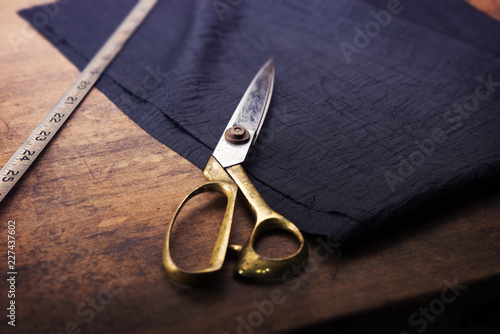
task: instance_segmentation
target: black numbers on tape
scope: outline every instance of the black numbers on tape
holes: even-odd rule
[[[79,89],[86,89],[89,84],[90,86],[90,82],[85,81],[81,81],[78,87],[77,85],[78,90]]]
[[[50,135],[51,133],[52,132],[40,131],[39,135],[35,138],[35,140],[40,141],[44,141],[48,138],[46,136]]]
[[[37,152],[33,151],[25,150],[23,153],[23,155],[32,155],[36,153]]]
[[[61,119],[66,115],[64,114],[55,113],[54,115],[55,116],[50,119],[50,122],[54,122],[57,123],[61,121]]]
[[[22,161],[26,161],[25,160],[29,161],[31,159],[27,156],[30,155],[30,156],[35,154],[36,152],[37,151],[32,151],[26,150],[23,152],[23,156],[19,159]]]
[[[3,177],[2,180],[4,182],[13,182],[14,180],[13,176],[15,176],[19,174],[19,171],[8,170],[7,175],[7,176]],[[8,175],[13,175],[11,176]]]
[[[75,97],[72,97],[70,96],[66,99],[65,103],[68,104],[74,104],[74,100],[75,101],[79,98]]]

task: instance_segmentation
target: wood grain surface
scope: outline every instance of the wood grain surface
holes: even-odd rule
[[[415,334],[421,326],[412,326],[407,319],[422,306],[427,307],[450,284],[468,285],[456,299],[469,303],[489,303],[499,289],[500,265],[500,192],[494,190],[487,192],[472,191],[459,201],[417,216],[404,218],[413,220],[409,227],[370,240],[339,256],[335,253],[329,254],[315,236],[307,236],[312,258],[304,274],[284,281],[261,283],[236,280],[231,276],[233,259],[229,258],[214,281],[204,287],[186,288],[172,283],[164,274],[161,262],[161,248],[167,222],[184,196],[205,180],[200,170],[146,133],[118,109],[98,89],[93,89],[53,141],[0,206],[0,313],[2,333],[264,333],[313,329],[332,333],[344,323],[344,332],[351,332],[363,322],[367,328],[381,326],[372,315],[387,310],[393,333],[404,331]],[[16,14],[17,10],[41,3],[34,0],[0,2],[0,166],[5,163],[75,79],[80,72],[49,43]],[[217,229],[215,211],[224,203],[216,201],[217,205],[200,204],[191,216],[186,215],[177,229],[174,247],[176,259],[187,266],[197,267],[201,264]],[[7,222],[16,221],[16,327],[7,325]],[[242,243],[252,228],[252,218],[243,204],[239,202],[231,242]],[[266,239],[259,248],[266,254],[284,248],[289,252],[294,244],[283,235]],[[477,7],[500,19],[500,6],[497,1],[476,0]],[[428,321],[428,331],[441,328],[440,322],[455,306],[446,304],[447,308],[437,320]]]

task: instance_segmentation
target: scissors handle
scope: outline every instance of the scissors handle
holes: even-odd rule
[[[301,267],[308,255],[308,248],[300,231],[294,224],[284,217],[271,209],[265,202],[251,182],[241,165],[235,165],[226,169],[228,173],[236,183],[246,199],[256,219],[256,224],[247,242],[242,246],[230,246],[239,252],[239,256],[234,268],[234,275],[254,279],[259,278],[279,278],[293,266],[297,266]],[[263,256],[256,252],[254,246],[257,240],[261,235],[270,230],[283,230],[292,234],[299,241],[299,249],[292,255],[280,258],[270,258]]]
[[[222,267],[228,247],[229,239],[237,193],[238,189],[236,185],[222,167],[214,173],[215,179],[207,175],[207,170],[210,165],[210,161],[204,173],[209,180],[213,180],[212,182],[208,182],[198,187],[185,197],[175,212],[168,225],[164,240],[162,259],[164,267],[168,275],[175,281],[182,284],[195,285],[201,283],[209,277],[213,272],[217,271]],[[170,244],[170,238],[175,220],[183,207],[189,200],[196,196],[206,192],[217,192],[223,194],[227,199],[227,203],[225,212],[218,236],[207,267],[200,270],[193,271],[185,270],[177,266],[173,260],[171,255]]]
[[[256,219],[256,224],[248,240],[243,246],[231,245],[230,248],[238,252],[238,259],[234,268],[234,275],[249,278],[279,278],[294,265],[301,266],[308,255],[308,250],[302,235],[296,226],[281,215],[275,212],[266,204],[249,179],[241,165],[237,165],[224,169],[215,158],[211,157],[203,173],[210,181],[198,187],[184,198],[171,219],[166,231],[162,256],[163,264],[168,275],[174,280],[182,284],[197,284],[203,282],[208,276],[222,267],[226,252],[229,247],[229,239],[238,187],[242,192]],[[184,270],[177,266],[171,257],[170,244],[170,237],[175,220],[184,205],[192,198],[205,192],[218,192],[226,196],[227,202],[225,213],[209,263],[205,268],[195,271]],[[300,245],[298,250],[292,255],[281,258],[268,258],[257,253],[254,248],[255,243],[260,236],[267,231],[277,229],[285,230],[296,237]]]

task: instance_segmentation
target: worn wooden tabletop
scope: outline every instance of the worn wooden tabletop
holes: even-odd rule
[[[94,88],[53,141],[0,206],[0,285],[1,333],[267,333],[272,331],[289,331],[314,326],[330,332],[346,319],[355,319],[380,310],[404,310],[393,332],[406,331],[413,334],[424,327],[439,328],[439,322],[457,300],[475,300],[482,284],[489,287],[500,275],[500,192],[471,193],[458,202],[413,218],[414,223],[342,254],[331,253],[314,236],[307,236],[312,258],[305,274],[286,281],[259,284],[232,279],[230,258],[213,284],[199,288],[185,288],[172,283],[162,271],[161,248],[166,224],[178,204],[191,189],[205,181],[199,169],[151,137]],[[16,14],[17,10],[39,3],[39,0],[2,1],[0,5],[0,165],[4,165],[80,72],[46,40]],[[187,224],[177,230],[176,258],[187,266],[198,266],[203,260],[199,250],[207,250],[209,243],[195,240],[213,240],[217,226],[201,218],[215,209],[211,205],[198,208],[194,217],[186,217]],[[7,222],[16,220],[15,328],[8,325]],[[249,233],[253,221],[242,203],[239,206],[232,239],[236,243],[243,241]],[[500,19],[500,5],[495,1],[475,1],[477,6]],[[272,241],[288,247],[291,242],[280,235],[260,245],[262,252],[273,252]],[[428,318],[422,313],[408,321],[419,306],[436,312]],[[188,218],[201,222],[195,229]]]

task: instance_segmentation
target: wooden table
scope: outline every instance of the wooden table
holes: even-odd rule
[[[363,244],[338,257],[325,251],[315,237],[308,236],[312,260],[305,274],[289,281],[260,284],[236,280],[231,277],[232,261],[228,261],[214,284],[199,288],[187,288],[174,285],[164,274],[161,262],[162,241],[167,221],[184,195],[204,180],[199,169],[148,135],[118,109],[98,90],[94,89],[51,144],[0,206],[0,251],[7,254],[7,226],[9,220],[16,220],[16,328],[6,325],[7,261],[3,254],[1,266],[0,301],[3,333],[262,333],[308,329],[331,333],[340,330],[369,332],[367,328],[415,333],[425,325],[427,333],[438,331],[444,326],[458,326],[460,322],[447,320],[466,314],[469,323],[487,322],[490,308],[488,301],[498,297],[500,270],[500,191],[471,193],[464,199],[413,218],[414,224]],[[2,2],[0,6],[0,64],[0,166],[4,164],[78,75],[79,71],[47,41],[34,31],[16,14],[17,10],[40,2],[33,0]],[[217,227],[205,221],[202,228],[180,228],[176,232],[189,242],[178,242],[175,246],[178,260],[189,265],[201,260],[194,251],[209,245],[194,243],[195,236],[206,234],[213,236]],[[240,202],[241,219],[237,220],[232,242],[242,242],[250,230],[253,221]],[[473,1],[479,7],[500,19],[500,5],[495,1]],[[419,315],[413,319],[418,325],[409,324],[409,318],[421,306],[439,312],[436,320]],[[272,250],[269,241],[260,246],[264,253]],[[448,287],[454,283],[468,287],[455,288],[458,297]],[[22,37],[13,44],[8,38],[13,34]],[[204,207],[201,213],[211,212],[214,207]],[[473,316],[479,311],[487,320]],[[279,244],[289,242],[277,236]]]

